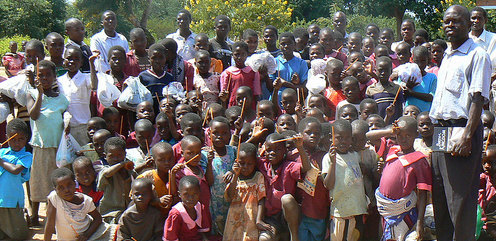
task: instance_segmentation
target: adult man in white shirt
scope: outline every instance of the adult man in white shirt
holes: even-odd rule
[[[113,11],[107,10],[102,15],[102,22],[103,30],[97,33],[91,37],[90,46],[91,50],[93,51],[97,50],[100,54],[100,56],[95,63],[96,68],[98,72],[104,73],[109,70],[110,70],[110,66],[108,62],[108,52],[111,47],[116,45],[120,45],[124,48],[126,52],[129,52],[129,47],[127,39],[123,35],[116,32],[115,30],[117,26],[117,20],[116,15]]]
[[[442,241],[462,240],[467,241],[475,241],[477,196],[479,185],[479,177],[481,168],[483,129],[481,121],[482,106],[489,98],[491,64],[488,54],[468,36],[471,24],[469,11],[464,7],[459,5],[453,5],[445,12],[443,20],[443,27],[447,38],[451,45],[447,50],[439,70],[437,86],[430,113],[430,117],[437,121],[436,127],[462,127],[461,135],[454,140],[452,153],[438,152],[432,152],[432,171],[433,179],[432,196],[434,207],[437,240]]]
[[[480,7],[474,7],[471,11],[471,23],[472,21],[471,31],[469,35],[474,41],[476,43],[480,45],[490,56],[493,68],[493,73],[496,66],[496,34],[488,31],[484,27],[488,20],[488,18],[486,10]]]
[[[178,46],[177,53],[179,55],[183,58],[183,60],[187,61],[195,57],[196,51],[194,47],[196,34],[190,30],[190,25],[192,18],[191,13],[184,9],[180,10],[176,18],[178,26],[178,30],[174,33],[169,34],[166,38],[171,38],[175,40]]]

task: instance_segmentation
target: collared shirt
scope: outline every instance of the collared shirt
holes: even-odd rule
[[[108,52],[112,46],[119,45],[123,47],[127,54],[128,50],[129,52],[129,47],[127,39],[123,35],[116,32],[114,37],[108,36],[103,29],[101,31],[91,37],[90,47],[92,51],[97,50],[100,52],[100,56],[97,60],[99,64],[95,63],[98,72],[105,72],[110,69],[109,61],[108,57]]]
[[[65,96],[69,102],[67,110],[72,116],[70,122],[71,126],[74,126],[87,123],[91,117],[90,109],[91,87],[91,79],[90,74],[86,73],[81,73],[79,70],[78,73],[72,78],[69,77],[69,73],[67,73],[62,76],[57,78],[58,85],[60,89],[61,94]]]
[[[469,37],[476,43],[484,49],[490,56],[491,61],[492,63],[493,69],[496,68],[496,34],[488,31],[487,30],[483,30],[483,31],[479,37],[476,36],[472,34],[472,32],[469,33]]]
[[[285,81],[291,82],[292,76],[296,73],[300,80],[299,84],[303,84],[307,80],[308,76],[308,65],[305,60],[297,57],[296,56],[289,60],[286,60],[283,55],[280,55],[275,58],[277,66],[276,73],[270,75],[270,79],[274,80],[278,77],[282,78]],[[287,88],[282,86],[279,92],[279,104],[281,100],[282,91]]]
[[[90,71],[89,57],[93,54],[92,53],[90,47],[85,43],[83,41],[81,45],[77,43],[70,39],[69,38],[66,44],[65,43],[65,48],[72,45],[73,46],[80,48],[83,54],[82,66],[81,66],[80,70],[84,73],[89,73]]]
[[[166,38],[171,38],[175,40],[178,46],[177,53],[179,55],[186,61],[187,61],[194,58],[196,53],[196,51],[194,47],[196,34],[192,32],[191,33],[187,38],[184,38],[184,37],[180,35],[179,29],[174,33],[168,34]]]
[[[0,149],[0,157],[6,162],[16,165],[21,165],[25,168],[17,176],[0,167],[0,208],[14,208],[18,207],[23,208],[24,206],[24,192],[22,184],[27,181],[30,177],[30,169],[32,162],[32,153],[26,152],[25,148],[17,152],[13,151],[10,147]]]
[[[468,119],[472,94],[479,92],[485,100],[489,100],[491,65],[488,54],[471,39],[467,39],[461,46],[454,50],[450,47],[446,50],[445,55],[439,70],[437,85],[430,112],[430,117],[434,119],[442,119],[446,120],[463,118]]]

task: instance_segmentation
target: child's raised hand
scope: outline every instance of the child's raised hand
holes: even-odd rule
[[[180,170],[184,168],[185,168],[185,164],[183,163],[177,163],[171,170],[171,174],[174,175]]]
[[[153,167],[154,165],[154,161],[153,157],[149,154],[145,157],[145,167]]]
[[[27,69],[25,72],[26,78],[27,76],[28,81],[31,86],[35,87],[35,76],[34,72],[30,69]]]
[[[234,171],[229,173],[233,174],[233,173],[237,176],[239,176],[240,172],[240,166],[238,162],[235,162],[233,165],[233,170],[231,171]],[[231,180],[228,182],[226,182],[226,179],[224,179],[225,184],[226,183],[229,183]],[[224,178],[227,176],[225,174]],[[232,180],[232,177],[231,178]]]
[[[388,115],[390,117],[394,115],[395,113],[395,105],[392,104],[386,108],[386,115]]]
[[[333,142],[330,148],[329,153],[330,162],[332,163],[336,163],[336,148],[337,150],[336,145],[335,147]]]
[[[132,161],[128,160],[127,160],[125,161],[124,162],[124,168],[127,170],[133,170],[134,168],[134,163]]]
[[[257,141],[264,133],[268,132],[268,130],[267,128],[263,128],[263,118],[258,118],[260,119],[257,119],[254,127],[252,133],[252,137],[257,138]]]
[[[417,82],[416,81],[414,76],[410,76],[407,80],[406,82],[406,86],[408,89],[412,89],[416,86],[420,84]]]
[[[96,50],[91,51],[93,52],[93,55],[89,57],[89,61],[91,64],[95,64],[94,63],[97,57],[98,58],[100,54],[100,51]]]
[[[229,93],[227,89],[225,90],[220,92],[219,97],[219,99],[223,102],[227,102],[227,101],[229,97]]]
[[[283,81],[282,79],[278,77],[279,78],[276,78],[273,82],[273,84],[274,90],[278,91],[282,86]]]
[[[295,144],[298,149],[302,149],[304,148],[303,145],[303,139],[301,135],[302,134],[298,134],[294,136],[293,136]]]
[[[209,148],[207,156],[208,163],[212,163],[213,160],[215,156],[213,147],[211,148]]]
[[[164,208],[170,208],[172,203],[172,195],[165,195],[161,197],[160,196],[159,202],[160,200],[160,205]]]
[[[299,85],[300,83],[300,79],[298,74],[296,73],[294,73],[291,78],[291,82],[296,85]]]

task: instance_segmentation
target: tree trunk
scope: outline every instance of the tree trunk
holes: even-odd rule
[[[405,9],[394,8],[394,16],[396,20],[396,28],[398,41],[400,41],[402,40],[401,33],[401,25],[403,20],[404,12],[405,14]]]
[[[146,1],[146,5],[145,7],[141,18],[140,25],[143,29],[147,28],[147,21],[149,17],[151,9],[151,6],[152,0],[148,0]]]

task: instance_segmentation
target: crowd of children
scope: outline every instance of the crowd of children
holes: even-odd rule
[[[365,29],[366,35],[346,32],[346,15],[340,11],[333,15],[333,29],[313,24],[307,28],[281,33],[273,26],[267,26],[259,33],[247,28],[237,43],[230,40],[231,20],[223,14],[215,18],[215,37],[210,39],[204,33],[196,34],[190,30],[192,15],[183,9],[177,15],[178,31],[148,47],[146,33],[138,27],[130,31],[129,39],[116,32],[117,18],[113,11],[102,13],[102,30],[92,37],[90,47],[83,42],[85,31],[81,19],[69,18],[65,24],[66,45],[60,33],[49,33],[43,42],[34,39],[22,45],[24,53],[17,53],[17,43],[10,42],[10,51],[1,59],[9,79],[0,82],[1,101],[9,104],[13,113],[2,125],[6,134],[0,156],[0,239],[19,240],[29,239],[28,226],[39,226],[40,202],[47,202],[44,239],[49,241],[55,233],[58,240],[316,240],[434,240],[435,234],[426,214],[432,206],[433,175],[431,171],[435,121],[428,115],[436,92],[438,70],[449,45],[442,39],[431,41],[426,30],[416,28],[413,20],[404,20],[401,26],[402,40],[393,43],[394,31],[370,23]],[[496,134],[494,130],[494,95],[482,115],[485,145],[479,195],[483,227],[481,238],[496,240],[496,176]],[[70,136],[81,146],[70,165],[58,166],[58,151],[61,140]],[[25,93],[9,93],[8,87],[25,85]],[[478,16],[488,17],[484,9],[474,8],[470,14]],[[131,90],[131,98],[121,101],[127,88]],[[496,41],[491,34],[481,41]],[[24,187],[30,203],[25,205]],[[258,48],[259,38],[266,48]],[[50,56],[45,58],[45,46]]]

